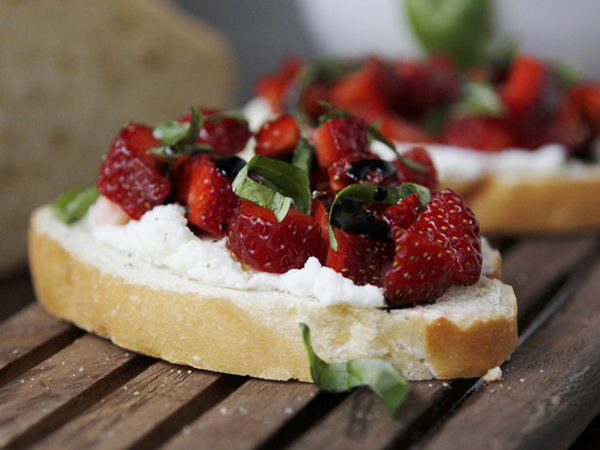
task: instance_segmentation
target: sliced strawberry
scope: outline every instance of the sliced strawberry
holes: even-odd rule
[[[388,139],[399,142],[428,143],[433,142],[433,138],[418,125],[400,117],[389,114],[384,114],[377,118],[381,133],[385,135]]]
[[[289,114],[284,114],[263,124],[256,136],[256,141],[255,154],[275,158],[281,158],[289,155],[293,152],[300,137],[300,129],[294,116]]]
[[[205,119],[204,124],[199,133],[198,143],[202,143],[207,144],[212,147],[217,154],[224,155],[235,155],[243,150],[252,134],[246,122],[232,117],[226,117],[214,121]],[[206,116],[223,112],[219,109],[207,108],[200,108],[201,112]],[[188,113],[180,119],[183,122],[189,122],[192,114]]]
[[[312,256],[324,262],[327,251],[327,245],[321,229],[314,218],[292,207],[282,222],[278,222],[274,214],[269,210],[247,200],[241,200],[238,210],[231,220],[228,235],[227,246],[242,262],[259,270],[276,273],[284,273],[291,269],[303,267],[307,259]]]
[[[113,142],[109,151],[106,155],[101,166],[97,184],[100,193],[120,206],[131,218],[139,220],[144,213],[156,206],[164,203],[171,190],[171,184],[168,178],[163,174],[161,160],[146,151],[151,148],[161,144],[152,137],[152,129],[144,125],[129,123],[121,131],[118,136]]]
[[[357,71],[350,74],[338,81],[332,90],[331,95],[331,99],[333,104],[347,110],[353,111],[357,109],[367,108],[379,111],[387,111],[390,106],[390,99],[394,98],[395,92],[398,88],[398,81],[392,69],[386,64],[377,58],[371,57],[365,61]]]
[[[396,172],[391,164],[374,156],[366,157],[354,155],[345,157],[338,160],[329,167],[328,174],[332,191],[337,192],[349,185],[363,182],[383,186],[390,186],[398,184]]]
[[[397,204],[385,208],[381,214],[381,216],[385,222],[389,225],[391,230],[398,230],[407,229],[418,217],[420,206],[418,194],[414,193],[400,200]]]
[[[387,304],[393,306],[408,305],[431,302],[437,299],[448,289],[452,286],[455,272],[455,263],[452,252],[444,245],[430,240],[426,237],[409,230],[394,230],[395,240],[395,251],[392,267],[386,272],[384,285]]]
[[[331,102],[331,97],[330,88],[322,82],[317,82],[305,88],[305,89],[300,98],[300,104],[301,110],[313,120],[317,121],[319,117],[327,112],[325,107],[323,106],[322,102]]]
[[[430,109],[434,107],[448,104],[460,98],[460,86],[458,72],[452,62],[448,58],[441,56],[434,56],[422,62],[416,62],[404,60],[397,62],[395,68],[400,87],[397,92],[395,100],[396,110],[406,117],[413,118],[419,118]]]
[[[453,280],[458,284],[471,285],[477,282],[480,278],[482,263],[481,238],[479,232],[480,228],[479,222],[473,213],[460,196],[448,188],[435,195],[408,230],[420,235],[433,242],[451,249],[456,265],[456,272]]]
[[[490,152],[496,152],[513,146],[513,142],[510,131],[504,122],[499,119],[476,116],[460,116],[449,119],[446,123],[440,140],[445,144]]]
[[[413,182],[426,187],[433,191],[438,190],[438,181],[437,172],[429,153],[422,147],[414,147],[403,153],[404,157],[425,167],[426,171],[422,172],[409,167],[399,160],[393,162],[396,168],[400,182]]]
[[[600,134],[600,83],[592,82],[587,81],[579,84],[574,87],[569,94],[569,98],[579,107],[584,120],[594,135]]]
[[[369,155],[370,151],[369,147],[368,128],[365,121],[356,117],[351,117],[347,118],[333,118],[328,120],[319,126],[313,136],[316,154],[318,162],[321,167],[326,168],[342,157],[355,155],[364,156]]]
[[[358,285],[372,284],[378,286],[382,285],[383,274],[391,262],[393,255],[393,245],[391,241],[373,238],[363,235],[352,234],[344,231],[336,227],[334,230],[337,242],[337,251],[329,248],[326,261],[326,266],[330,267],[353,281]]]
[[[334,231],[337,242],[337,252],[327,245],[328,250],[325,265],[331,268],[360,285],[370,284],[382,286],[383,274],[391,262],[393,255],[393,247],[392,242],[388,240],[369,237],[365,235],[352,234],[335,227]],[[313,214],[322,231],[323,235],[328,237],[328,226],[329,222],[328,213],[322,201],[314,201],[313,206]],[[326,242],[330,241],[327,237]]]
[[[234,194],[231,188],[231,182],[219,169],[209,154],[201,153],[190,157],[182,164],[177,166],[174,173],[176,195],[179,201],[188,206],[188,220],[201,229],[219,237],[224,236],[235,209],[239,201],[239,197]]]
[[[255,92],[258,96],[266,99],[274,112],[282,112],[284,108],[285,98],[287,91],[302,68],[303,64],[302,60],[298,58],[291,58],[284,61],[280,73],[273,75],[262,77],[256,84]]]
[[[521,55],[515,59],[509,72],[506,80],[500,89],[500,95],[504,103],[512,114],[519,114],[532,109],[542,96],[549,72],[543,62],[531,56],[525,55]]]

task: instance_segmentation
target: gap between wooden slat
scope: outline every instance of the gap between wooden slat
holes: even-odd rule
[[[50,316],[38,305],[30,305],[4,322],[0,324],[0,386],[4,385],[72,343],[77,338],[83,335],[83,331]]]
[[[344,435],[348,423],[356,414],[366,415],[365,411],[348,406],[355,396],[363,395],[358,391],[351,394],[348,399],[333,407],[329,417],[324,417],[323,422],[315,422],[313,428],[300,430],[293,430],[293,421],[290,425],[297,440],[293,442],[292,448],[305,448],[313,446],[326,445],[328,449],[342,449],[360,448],[371,443],[396,442],[402,445],[409,445],[424,436],[429,428],[442,419],[466,398],[466,392],[472,392],[472,387],[477,383],[477,379],[450,381],[450,388],[445,388],[441,381],[432,381],[431,397],[418,414],[402,409],[396,419],[392,419],[386,414],[381,405],[377,406],[381,411],[379,426],[370,426],[358,440],[339,438]],[[572,273],[573,269],[587,263],[590,253],[589,246],[596,248],[596,242],[593,238],[569,239],[565,242],[547,240],[525,241],[510,247],[509,256],[516,253],[517,257],[531,256],[531,249],[538,249],[542,258],[534,269],[535,278],[539,277],[553,281],[553,290],[549,291],[539,287],[525,291],[524,303],[531,305],[540,301],[544,304],[548,303],[558,288],[562,287],[568,280],[567,274]],[[540,266],[547,257],[547,253],[554,256],[553,266],[549,272]],[[559,258],[567,249],[571,249],[569,257]],[[293,436],[285,442],[291,443]],[[550,249],[543,252],[546,246]]]
[[[91,335],[86,335],[51,357],[0,388],[0,446],[8,444],[10,448],[21,448],[36,440],[100,400],[102,396],[119,386],[152,363],[149,358],[124,351],[105,340]]]

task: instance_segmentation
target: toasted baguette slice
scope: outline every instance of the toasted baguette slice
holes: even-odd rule
[[[301,338],[299,323],[304,322],[310,326],[316,352],[327,361],[340,361],[355,358],[386,358],[412,380],[481,376],[508,358],[517,343],[516,301],[512,288],[495,279],[484,277],[473,287],[453,287],[435,304],[391,311],[379,309],[344,306],[323,306],[313,300],[279,292],[244,291],[210,286],[178,276],[163,268],[137,260],[134,267],[126,254],[94,241],[86,228],[64,226],[46,207],[36,211],[31,218],[29,248],[31,269],[38,299],[50,313],[89,331],[108,338],[122,347],[170,361],[208,370],[279,380],[296,379],[311,382],[308,362]],[[493,252],[485,259],[489,272],[498,272],[499,256]]]
[[[526,178],[519,178],[492,176],[473,182],[467,182],[450,179],[441,180],[442,185],[453,189],[463,196],[478,217],[485,233],[539,233],[564,232],[591,229],[600,229],[600,166],[583,171],[579,174],[542,176],[536,175]]]

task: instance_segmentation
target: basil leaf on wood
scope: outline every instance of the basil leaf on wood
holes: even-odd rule
[[[280,193],[292,199],[296,208],[305,213],[310,214],[312,198],[311,200],[310,186],[308,172],[299,168],[294,165],[281,160],[260,156],[255,156],[247,163],[248,172],[257,174],[261,176],[264,184],[275,189]]]
[[[395,204],[400,200],[414,193],[418,195],[420,204],[422,208],[430,201],[431,197],[429,189],[415,183],[410,183],[406,182],[396,187],[387,188],[367,183],[351,184],[337,193],[330,207],[329,214],[329,226],[328,228],[331,248],[337,252],[337,240],[333,228],[332,222],[335,220],[333,216],[335,207],[342,199],[352,201],[358,204],[372,203]]]
[[[402,162],[402,164],[413,170],[424,173],[428,171],[427,167],[423,166],[423,165],[404,157],[403,155],[399,153],[394,143],[382,134],[380,130],[375,126],[366,122],[369,135],[372,139],[381,142],[388,147],[395,153],[398,160]],[[328,102],[322,101],[319,103],[324,107],[328,108],[329,112],[320,116],[319,119],[319,123],[322,124],[328,120],[335,118],[347,118],[354,117],[351,113],[335,106]]]
[[[497,117],[504,113],[504,107],[502,102],[494,88],[488,84],[482,83],[468,82],[464,88],[464,97],[453,109],[453,113],[464,115],[473,115],[491,117]]]
[[[62,221],[70,225],[84,217],[91,205],[95,202],[99,195],[96,185],[82,189],[71,189],[66,191],[54,200],[51,205],[52,210],[57,217]]]
[[[429,53],[441,53],[450,56],[458,66],[463,68],[472,66],[482,61],[485,57],[493,34],[492,17],[492,0],[405,0],[407,16],[415,36],[425,51]]]
[[[232,190],[238,196],[253,202],[272,211],[275,215],[279,223],[284,219],[288,212],[292,202],[291,198],[281,194],[274,189],[252,180],[248,175],[248,165],[246,165],[238,173],[232,184]]]
[[[356,359],[345,362],[328,363],[321,359],[313,350],[310,337],[310,328],[302,322],[300,326],[304,345],[308,356],[312,378],[318,388],[328,392],[342,392],[362,386],[368,387],[378,395],[383,401],[390,414],[394,415],[405,399],[410,389],[410,385],[400,372],[388,361],[380,359]]]
[[[155,136],[161,141],[164,146],[171,147],[177,145],[194,143],[198,138],[199,132],[203,124],[203,116],[201,112],[198,108],[191,106],[191,118],[190,122],[186,123],[178,121],[171,121],[163,122],[155,126],[154,131]]]
[[[314,157],[314,148],[305,137],[300,138],[296,147],[293,155],[292,164],[305,172],[310,173]]]

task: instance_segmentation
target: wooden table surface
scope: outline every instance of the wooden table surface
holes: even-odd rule
[[[338,395],[319,392],[313,385],[295,382],[272,382],[191,369],[135,354],[50,317],[35,303],[15,312],[34,298],[26,273],[0,283],[0,448],[71,449],[117,449],[140,448],[182,449],[354,449],[407,448],[442,449],[600,449],[600,405],[600,237],[592,234],[566,237],[495,240],[504,255],[504,280],[514,286],[519,304],[520,345],[512,357],[503,367],[504,375],[501,382],[486,384],[477,379],[412,383],[412,393],[395,418],[389,417],[380,401],[366,389]]]

